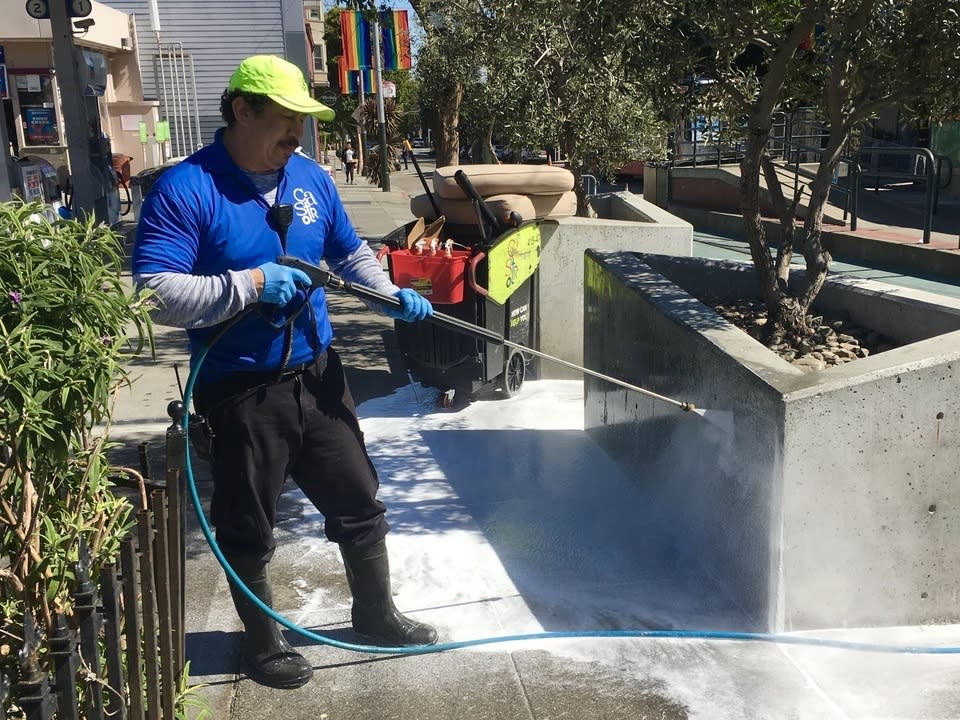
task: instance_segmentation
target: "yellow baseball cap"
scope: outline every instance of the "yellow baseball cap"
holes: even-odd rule
[[[256,55],[244,59],[230,78],[228,91],[238,91],[264,95],[285,108],[300,113],[311,115],[324,122],[333,120],[335,116],[334,110],[319,102],[311,96],[302,72],[299,67],[279,57],[270,55]]]

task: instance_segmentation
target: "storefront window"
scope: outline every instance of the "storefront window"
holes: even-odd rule
[[[60,145],[60,139],[55,106],[55,97],[51,76],[47,74],[18,74],[14,75],[24,133],[25,146]]]

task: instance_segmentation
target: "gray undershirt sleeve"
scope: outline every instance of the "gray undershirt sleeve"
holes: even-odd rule
[[[258,295],[249,270],[238,271],[229,271],[223,275],[207,276],[167,272],[134,276],[134,280],[138,290],[147,289],[153,291],[156,308],[150,315],[157,324],[191,329],[214,326],[230,318],[247,306],[257,301]]]
[[[330,263],[331,271],[343,278],[357,284],[365,286],[387,295],[394,296],[400,289],[390,281],[373,251],[367,243],[363,242],[358,249],[340,261]],[[383,314],[384,306],[379,303],[364,300],[365,304],[371,309]]]
[[[153,291],[156,308],[151,315],[156,324],[192,329],[213,326],[225,321],[259,298],[249,270],[231,271],[219,276],[204,276],[168,272],[135,276],[134,280],[138,290],[147,289]],[[330,264],[330,269],[345,279],[392,296],[400,289],[391,283],[368,244],[362,243],[357,250],[338,262]],[[383,306],[372,301],[363,301],[373,310],[383,312]]]

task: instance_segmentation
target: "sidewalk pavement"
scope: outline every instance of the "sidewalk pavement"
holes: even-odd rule
[[[679,568],[669,565],[672,555],[651,548],[651,520],[625,506],[615,524],[621,544],[605,548],[609,527],[593,506],[617,473],[578,428],[560,421],[583,408],[574,383],[525,391],[513,399],[442,412],[405,377],[393,337],[392,323],[352,298],[330,293],[331,312],[337,338],[390,509],[394,586],[402,609],[438,625],[445,640],[551,629],[642,627],[737,627],[736,611],[715,612],[715,586],[684,588],[707,608],[693,613],[663,588]],[[287,632],[316,669],[313,681],[302,689],[284,692],[259,686],[238,673],[237,648],[241,633],[225,579],[189,511],[186,541],[187,649],[192,675],[216,720],[268,718],[323,720],[401,718],[414,720],[592,718],[617,720],[702,718],[801,719],[960,718],[960,660],[955,656],[876,655],[837,650],[698,640],[580,640],[507,644],[410,657],[372,656],[321,646]],[[315,631],[350,643],[348,591],[335,547],[322,541],[322,521],[294,488],[284,494],[277,532],[279,548],[272,566],[276,608]],[[157,358],[133,361],[134,384],[119,395],[111,439],[123,444],[118,459],[136,467],[136,443],[150,442],[156,470],[161,470],[166,403],[179,397],[173,365],[186,381],[187,355],[182,331],[157,327]],[[422,190],[412,167],[391,176],[392,191],[336,180],[347,211],[362,237],[374,240],[412,219],[408,197]],[[960,646],[960,628],[949,626],[821,633],[835,638]],[[498,519],[526,508],[529,515],[507,529],[545,562],[531,568],[493,548],[493,540],[505,527],[480,519],[484,506]],[[595,575],[601,568],[661,556],[660,574],[634,579]],[[208,502],[210,481],[203,466],[196,468],[199,493]],[[397,483],[398,467],[414,475],[409,486]],[[536,582],[542,574],[552,591],[544,595]],[[425,156],[418,156],[426,173],[433,169]],[[515,445],[532,432],[532,445]],[[596,597],[611,601],[597,610]]]

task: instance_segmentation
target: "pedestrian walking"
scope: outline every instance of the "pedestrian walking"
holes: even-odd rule
[[[354,171],[356,163],[355,154],[351,142],[347,140],[343,156],[345,175],[345,179],[348,184],[354,184]]]
[[[253,55],[238,65],[220,102],[225,125],[211,143],[163,174],[145,198],[133,253],[133,273],[138,287],[154,292],[157,323],[187,328],[194,361],[213,339],[194,388],[195,407],[212,428],[211,466],[214,488],[210,514],[219,546],[240,579],[269,607],[272,596],[268,570],[275,548],[274,529],[278,500],[288,474],[325,518],[325,537],[339,545],[353,601],[352,628],[370,643],[391,646],[433,644],[437,639],[435,628],[402,615],[393,604],[386,544],[385,506],[377,497],[379,478],[366,450],[344,370],[331,342],[333,333],[323,288],[311,288],[307,274],[274,262],[285,253],[318,265],[323,260],[340,276],[399,298],[402,309],[382,309],[390,317],[413,322],[433,313],[430,303],[411,289],[399,289],[389,281],[373,253],[351,225],[332,181],[318,164],[295,153],[307,114],[328,122],[335,113],[312,98],[299,68],[279,57]],[[242,656],[247,675],[260,683],[277,688],[296,688],[310,681],[312,666],[284,640],[276,623],[232,584],[233,603],[245,629]],[[256,307],[229,327],[224,326],[252,305]]]

